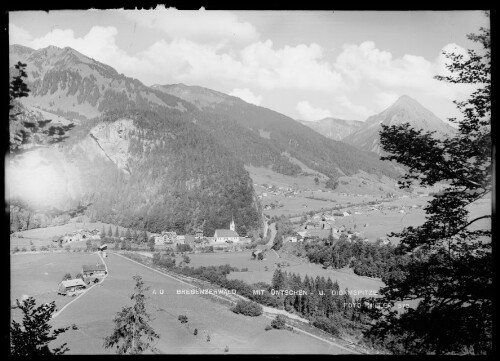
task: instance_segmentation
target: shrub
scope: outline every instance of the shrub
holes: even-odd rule
[[[335,336],[339,335],[339,330],[337,326],[335,324],[333,320],[323,317],[318,317],[313,321],[312,325]]]
[[[232,309],[233,312],[253,317],[261,315],[263,313],[263,309],[262,306],[254,302],[250,301],[241,300],[237,302],[237,303]]]
[[[187,323],[188,321],[188,319],[186,315],[179,315],[178,320],[182,323]]]
[[[265,330],[266,331],[270,330],[274,327],[269,326],[271,325],[266,325]]]
[[[198,330],[196,327],[194,330],[194,335],[196,336],[198,334]]]
[[[208,342],[210,342],[210,336],[208,333],[206,340]]]
[[[26,252],[27,251],[25,247],[24,246],[21,250],[21,252]]]
[[[18,252],[21,250],[17,247],[18,246],[14,247],[13,252],[14,253]]]
[[[229,350],[228,346],[226,344],[224,351],[224,352],[228,352]]]
[[[275,319],[271,321],[271,327],[277,329],[282,329],[286,328],[285,318],[281,315],[277,315]]]
[[[48,247],[47,246],[43,246],[39,249],[42,251],[48,251]]]

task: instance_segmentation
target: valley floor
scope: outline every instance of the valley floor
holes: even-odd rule
[[[55,345],[67,342],[71,354],[109,354],[115,351],[103,348],[103,338],[111,334],[113,327],[113,319],[116,313],[131,302],[129,297],[133,290],[134,283],[131,277],[139,273],[149,288],[148,310],[155,320],[150,324],[161,337],[156,346],[160,353],[183,354],[200,354],[223,353],[227,345],[230,353],[271,354],[342,354],[348,351],[307,335],[281,330],[263,330],[270,320],[263,316],[253,318],[233,313],[228,307],[198,296],[177,294],[177,290],[189,288],[186,284],[155,272],[114,254],[105,259],[110,273],[103,283],[93,288],[66,308],[50,322],[56,327],[76,324],[79,330],[71,330],[59,337]],[[31,284],[37,284],[37,280],[31,280],[25,276],[26,280],[23,287],[19,282],[18,291],[29,293]],[[30,258],[36,255],[16,255],[18,260],[29,259],[23,264],[30,264]],[[14,263],[12,272],[15,282],[19,277],[19,269]],[[178,320],[178,315],[187,315],[189,322],[182,325]],[[42,287],[51,288],[47,283]],[[47,257],[44,253],[37,257]],[[205,339],[210,335],[210,343]],[[198,335],[193,334],[196,327]]]

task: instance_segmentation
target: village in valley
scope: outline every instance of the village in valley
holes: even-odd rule
[[[9,148],[6,152],[5,191],[9,219],[11,354],[25,356],[71,354],[253,354],[276,355],[305,354],[488,354],[492,352],[492,188],[491,136],[489,12],[414,12],[270,11],[263,14],[250,11],[185,11],[158,6],[156,10],[36,11],[9,11]]]

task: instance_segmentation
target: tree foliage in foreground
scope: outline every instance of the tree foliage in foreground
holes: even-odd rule
[[[65,343],[58,347],[50,349],[48,344],[57,339],[58,335],[62,334],[71,328],[70,326],[53,330],[49,322],[53,314],[56,310],[55,302],[48,303],[35,307],[35,300],[32,296],[22,302],[16,301],[17,305],[23,314],[22,324],[12,320],[10,328],[10,354],[16,356],[36,356],[61,355],[69,350]],[[73,324],[72,328],[77,329]]]
[[[116,325],[112,335],[105,338],[104,347],[107,348],[116,347],[116,354],[141,354],[147,350],[156,351],[155,347],[152,345],[160,336],[150,327],[151,317],[149,313],[147,313],[145,301],[147,297],[145,293],[150,287],[144,287],[144,283],[141,276],[137,275],[132,278],[136,283],[133,294],[130,297],[134,304],[130,306],[123,307],[117,314],[113,321]]]
[[[426,207],[427,220],[420,227],[408,227],[400,233],[390,235],[401,237],[399,252],[408,256],[405,262],[395,266],[391,276],[386,281],[386,286],[381,292],[386,302],[419,300],[418,307],[399,316],[390,310],[376,311],[378,320],[367,336],[395,353],[418,354],[489,354],[492,349],[492,300],[493,290],[492,279],[493,269],[491,247],[491,225],[484,225],[484,220],[491,219],[491,215],[486,213],[472,218],[469,211],[472,204],[492,191],[490,72],[490,30],[481,28],[478,35],[468,35],[469,39],[481,45],[483,49],[479,52],[470,49],[467,54],[444,53],[450,61],[447,67],[451,75],[435,77],[448,83],[476,85],[476,89],[466,101],[454,101],[463,116],[461,120],[449,119],[459,125],[455,136],[445,139],[437,139],[430,133],[412,129],[408,124],[396,126],[384,126],[380,134],[382,147],[390,155],[382,158],[402,163],[410,169],[400,185],[407,187],[416,182],[424,186],[431,186],[437,183],[446,183],[446,188],[435,196]]]

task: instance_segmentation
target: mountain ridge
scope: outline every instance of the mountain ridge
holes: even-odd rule
[[[414,99],[406,95],[402,95],[391,105],[379,113],[368,117],[358,130],[344,138],[343,141],[366,151],[370,151],[379,154],[381,153],[379,132],[381,129],[380,123],[389,126],[410,123],[412,127],[426,131],[433,131],[437,132],[437,136],[446,136],[454,133],[454,129]]]
[[[358,130],[362,125],[363,121],[353,120],[348,120],[330,117],[329,117],[314,121],[296,120],[304,125],[309,127],[319,133],[331,139],[339,141]]]

